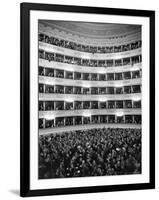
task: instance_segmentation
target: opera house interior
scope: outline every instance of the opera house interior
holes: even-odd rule
[[[122,174],[141,173],[141,135],[142,113],[142,49],[141,26],[137,25],[120,24],[75,22],[39,20],[39,33],[38,37],[39,43],[39,63],[38,70],[39,92],[39,124],[40,162],[41,169],[39,177],[44,178],[89,176]],[[64,161],[57,164],[57,159],[50,158],[44,149],[45,148],[49,151],[44,145],[48,145],[49,141],[57,145],[58,141],[66,148],[68,142],[72,149],[75,145],[80,156],[71,154],[69,162]],[[116,157],[114,164],[104,161],[105,157],[110,158],[113,152],[105,153],[105,140],[110,140],[114,138]],[[98,151],[94,145],[99,142],[104,146],[99,147],[99,153],[94,160],[90,161],[91,167],[86,164],[89,159],[84,157],[84,153],[82,149],[94,148],[97,153]],[[45,162],[45,156],[57,165],[55,170],[48,170],[44,167],[42,167]],[[129,153],[121,155],[119,152],[126,151],[130,143],[132,147],[132,157],[129,157]],[[76,158],[76,162],[71,166],[72,160]],[[131,160],[133,164],[127,167]],[[82,143],[85,143],[85,147],[82,147]],[[114,149],[111,145],[109,149]],[[57,153],[58,149],[53,149]],[[69,163],[67,167],[65,163]],[[126,147],[125,143],[128,143]],[[120,149],[125,148],[125,150]]]

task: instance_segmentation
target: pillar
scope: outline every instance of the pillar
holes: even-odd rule
[[[75,125],[75,117],[73,117],[73,125]]]
[[[117,115],[115,115],[115,123],[117,123]]]
[[[46,86],[47,85],[43,84],[43,93],[45,93],[45,90]]]
[[[45,101],[43,101],[43,109],[45,112]]]
[[[84,117],[82,115],[82,126],[84,123]]]
[[[123,115],[123,120],[125,125],[125,115]]]
[[[134,120],[134,115],[132,115],[132,123],[136,122]]]
[[[45,128],[46,120],[47,119],[43,118],[43,128]]]

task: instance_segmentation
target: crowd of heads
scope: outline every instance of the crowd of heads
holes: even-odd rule
[[[84,59],[76,57],[68,56],[61,54],[50,52],[45,51],[40,49],[39,52],[39,58],[47,60],[50,62],[53,61],[70,64],[75,65],[85,66],[90,67],[105,67],[122,66],[129,65],[133,66],[134,64],[139,63],[142,61],[142,56],[140,55],[133,56],[115,60],[111,59],[112,60],[100,60]]]
[[[39,41],[54,45],[61,47],[67,48],[70,49],[84,52],[95,53],[116,53],[120,52],[133,50],[141,47],[142,43],[141,44],[141,40],[133,42],[129,44],[127,44],[116,46],[103,46],[101,47],[97,46],[93,46],[78,44],[74,42],[68,41],[61,39],[60,39],[53,37],[48,36],[43,34],[39,34]]]
[[[141,129],[115,128],[102,128],[98,129],[93,129],[73,131],[47,135],[39,136],[39,179],[54,178],[78,177],[95,176],[118,175],[139,174],[141,173]]]

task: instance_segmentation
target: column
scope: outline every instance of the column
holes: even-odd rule
[[[56,101],[54,101],[54,110],[56,110]]]
[[[115,60],[113,58],[113,68],[115,65]]]
[[[66,126],[66,118],[64,116],[64,126]]]
[[[45,101],[43,101],[43,109],[45,112]]]
[[[131,80],[132,78],[132,71],[130,72],[131,76]]]
[[[90,117],[90,124],[92,124],[92,114]]]
[[[123,67],[123,57],[121,60],[121,64]]]
[[[114,87],[114,94],[116,94],[116,87]]]
[[[123,109],[125,109],[125,101],[123,101]]]
[[[84,123],[84,117],[82,115],[81,119],[82,117],[82,126]]]
[[[73,101],[73,110],[75,110],[75,101]]]
[[[66,102],[64,100],[64,110],[66,110]]]
[[[100,105],[100,101],[98,101],[98,109],[101,109]]]
[[[64,69],[64,77],[66,80],[66,71]]]
[[[132,65],[132,57],[130,57],[130,65]]]
[[[123,120],[125,125],[125,115],[123,115]]]
[[[106,105],[106,110],[108,105],[108,104],[107,100],[105,103]]]
[[[115,115],[115,123],[117,123],[117,115]]]
[[[114,81],[115,79],[115,72],[114,74]]]
[[[45,88],[46,88],[45,84],[43,84],[43,93],[45,93]]]
[[[75,73],[76,72],[71,72],[73,73],[73,79],[74,81]]]
[[[83,80],[83,73],[81,73],[81,80]]]
[[[57,73],[55,72],[57,72],[55,68],[54,71],[54,76],[55,78]]]
[[[43,120],[43,128],[45,128],[46,119],[44,117]]]
[[[108,115],[106,115],[106,121],[108,124]]]
[[[45,75],[45,71],[46,71],[44,66],[44,77]]]
[[[139,64],[141,61],[141,56],[139,54]]]
[[[54,123],[54,128],[56,125],[56,118],[55,116]]]
[[[132,121],[134,124],[134,115],[132,115]]]
[[[116,110],[116,101],[114,101],[115,108]]]

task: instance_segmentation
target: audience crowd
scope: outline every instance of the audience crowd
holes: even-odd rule
[[[116,175],[137,174],[141,173],[141,129],[137,129],[119,128],[118,129],[112,128],[103,128],[97,129],[82,130],[66,132],[59,134],[55,134],[39,136],[39,179],[54,178],[77,177],[93,176]]]
[[[133,50],[139,48],[141,48],[142,43],[141,40],[137,41],[127,44],[116,46],[103,46],[101,47],[97,46],[93,46],[78,44],[74,42],[68,41],[67,41],[53,37],[49,37],[49,36],[43,34],[39,34],[39,41],[54,45],[61,47],[62,47],[74,50],[86,52],[93,53],[115,53],[120,52]]]

